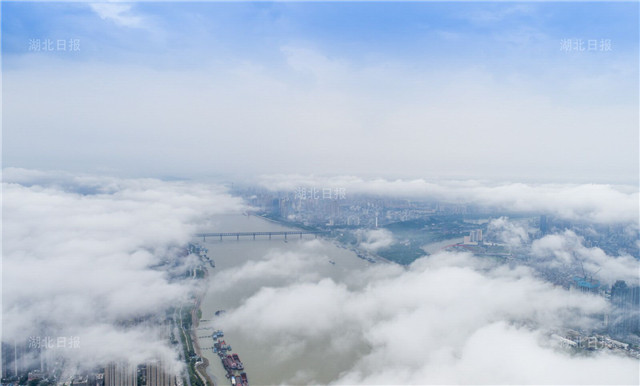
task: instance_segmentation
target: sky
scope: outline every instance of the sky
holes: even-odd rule
[[[265,2],[193,2],[86,3],[2,2],[3,123],[3,166],[141,177],[190,178],[288,173],[415,178],[482,178],[505,181],[536,181],[638,184],[638,3],[518,3],[418,2],[405,3]],[[51,50],[43,50],[46,41],[51,41]]]

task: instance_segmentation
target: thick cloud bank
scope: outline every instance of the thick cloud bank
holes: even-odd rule
[[[307,359],[283,382],[289,384],[470,384],[638,384],[638,360],[602,353],[591,356],[574,356],[554,345],[548,337],[551,331],[569,327],[588,329],[602,323],[597,317],[607,310],[606,301],[600,297],[568,291],[537,279],[530,269],[523,267],[508,268],[468,254],[442,253],[419,259],[406,269],[396,265],[386,264],[374,266],[341,282],[308,274],[315,268],[309,261],[311,244],[306,244],[299,254],[288,253],[280,258],[271,255],[254,266],[260,267],[263,280],[272,284],[258,289],[235,309],[229,311],[220,321],[226,330],[242,334],[260,347],[269,347],[277,359],[274,367],[303,356]],[[278,268],[283,258],[296,266],[295,275],[283,279]],[[249,284],[258,272],[244,280],[236,276],[234,283],[241,286]],[[323,255],[318,251],[317,261],[324,263]],[[283,375],[290,368],[286,365],[281,365]]]
[[[637,228],[640,197],[636,186],[618,186],[599,184],[535,184],[513,183],[489,184],[471,180],[465,181],[428,181],[424,179],[405,180],[365,179],[350,176],[332,177],[324,177],[292,175],[271,175],[262,177],[262,185],[270,189],[294,192],[296,188],[302,186],[344,188],[347,195],[363,194],[438,200],[452,202],[474,204],[516,212],[538,212],[552,214],[560,218],[606,224],[615,223],[633,223]]]
[[[502,217],[489,222],[487,236],[507,244],[517,255],[531,257],[530,262],[538,267],[551,268],[583,275],[589,275],[609,285],[618,280],[623,280],[632,285],[640,285],[640,261],[627,253],[619,253],[615,255],[608,254],[599,247],[586,247],[584,237],[577,235],[574,231],[567,229],[561,232],[547,235],[531,241],[529,235],[537,231],[529,228],[526,222],[518,222]]]
[[[145,179],[125,180],[91,176],[74,177],[63,173],[47,173],[29,170],[5,169],[3,187],[3,342],[25,343],[35,337],[75,337],[79,343],[68,349],[54,351],[74,364],[82,366],[104,365],[107,361],[125,359],[135,362],[158,358],[177,366],[175,353],[169,344],[165,310],[188,300],[195,287],[183,276],[192,263],[193,256],[184,256],[185,246],[198,225],[211,214],[240,209],[242,204],[219,188],[203,185]]]
[[[598,277],[611,284],[617,280],[624,280],[633,285],[639,285],[640,261],[629,255],[613,256],[607,255],[602,249],[595,247],[590,248],[583,245],[583,239],[570,230],[566,230],[562,233],[550,235],[534,241],[531,245],[531,251],[534,257],[552,267],[576,267],[581,265],[586,272],[598,272]]]

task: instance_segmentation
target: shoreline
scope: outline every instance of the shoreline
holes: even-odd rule
[[[349,248],[354,248],[354,250],[361,252],[365,252],[375,257],[377,261],[388,264],[399,264],[387,259],[377,254],[377,253],[355,247],[345,244],[341,243],[334,238],[323,238],[322,236],[318,236],[325,240],[333,243],[334,245]],[[271,222],[281,226],[298,230],[306,230],[291,224],[282,222],[274,219],[259,215],[253,215],[255,216]]]
[[[208,287],[209,271],[205,266],[205,274],[203,279],[207,281],[203,291],[201,291],[197,297],[193,308],[191,312],[192,326],[191,330],[189,332],[194,348],[195,353],[202,359],[202,362],[194,366],[198,376],[203,379],[206,385],[216,386],[217,385],[207,372],[207,367],[209,366],[209,362],[207,358],[202,356],[202,354],[198,337],[197,330],[200,320],[198,317],[198,311],[200,311],[202,301],[206,295]]]

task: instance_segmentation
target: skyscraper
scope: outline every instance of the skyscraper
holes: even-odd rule
[[[161,361],[153,361],[146,364],[147,372],[147,386],[176,386],[176,379],[175,375],[169,374],[166,370]]]
[[[105,386],[138,386],[137,379],[137,366],[124,362],[117,362],[119,363],[112,362],[107,365],[105,369]]]
[[[609,318],[610,319],[609,332],[612,336],[621,336],[640,331],[640,286],[629,287],[625,281],[619,280],[611,287],[611,302],[614,307],[612,313]]]
[[[546,215],[542,215],[540,216],[539,227],[540,231],[542,235],[543,235],[547,234],[548,230],[548,220]]]

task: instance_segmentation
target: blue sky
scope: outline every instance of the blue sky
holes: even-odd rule
[[[188,52],[201,58],[215,59],[217,55],[264,60],[276,59],[274,52],[282,45],[302,42],[334,55],[345,56],[355,61],[390,58],[418,63],[466,63],[473,58],[487,64],[508,66],[512,63],[521,63],[523,54],[527,59],[550,60],[559,56],[559,40],[564,38],[611,39],[617,55],[637,53],[638,3],[632,3],[424,3],[337,3],[333,2],[303,3],[148,3],[144,2],[127,5],[130,9],[117,16],[103,19],[88,3],[3,2],[3,54],[9,59],[14,55],[28,55],[28,39],[33,38],[78,38],[82,40],[82,54],[69,56],[69,60],[119,60],[127,62],[137,53],[145,53],[143,63],[153,65],[157,56],[180,52]],[[128,26],[121,21],[134,20],[133,24]]]
[[[362,152],[360,165],[347,169],[345,159],[319,168],[312,162],[290,172],[365,173],[380,171],[392,174],[414,160],[418,167],[408,173],[436,172],[433,163],[444,163],[443,174],[487,173],[510,178],[520,173],[504,164],[515,164],[544,179],[549,168],[561,164],[557,177],[581,175],[585,179],[605,179],[617,172],[615,179],[637,180],[637,151],[628,146],[637,142],[638,65],[638,3],[459,3],[337,3],[333,2],[239,3],[70,3],[2,2],[2,43],[5,107],[5,166],[56,165],[61,168],[76,168],[80,159],[87,168],[123,170],[123,159],[137,156],[135,143],[159,126],[165,127],[152,148],[146,141],[136,148],[152,153],[165,151],[185,160],[181,167],[171,166],[177,174],[209,162],[231,164],[229,147],[274,160],[274,165],[288,164],[287,157],[262,152],[267,134],[257,134],[258,139],[238,143],[221,132],[234,129],[248,134],[271,129],[276,147],[286,139],[305,140],[298,131],[309,125],[316,131],[329,126],[328,133],[317,137],[317,146],[297,143],[290,159],[306,154],[323,157],[318,147],[333,147],[325,153],[335,160],[360,147],[358,141],[365,133],[375,153],[382,151],[400,124],[403,131],[398,147],[409,146],[411,157],[398,151],[396,165],[386,168]],[[178,116],[199,127],[189,133],[209,139],[225,137],[220,157],[185,154],[191,145],[178,139],[167,122],[179,122]],[[35,131],[59,144],[77,140],[82,127],[93,127],[93,136],[105,139],[102,149],[94,141],[78,147],[96,149],[75,154],[47,147],[51,142],[24,136],[24,131]],[[79,52],[29,52],[29,39],[79,39]],[[561,39],[581,39],[586,49],[588,42],[611,41],[611,50],[562,51]],[[52,98],[58,106],[46,119],[25,116],[26,102],[47,106]],[[120,101],[133,94],[150,109],[144,120]],[[623,143],[628,147],[610,154],[598,147],[605,131],[609,149]],[[549,164],[536,170],[534,153],[548,152]],[[219,102],[216,112],[193,108],[208,100]],[[158,174],[161,169],[142,165],[138,174]],[[456,142],[465,132],[478,146]],[[172,107],[168,111],[153,112],[153,102]],[[83,120],[64,118],[80,108]],[[462,166],[470,162],[483,164],[475,172]],[[36,81],[38,77],[51,86],[45,92]],[[111,132],[127,137],[126,147]],[[38,154],[26,155],[26,149],[41,149]],[[205,128],[201,122],[225,122]],[[486,113],[507,106],[505,113]],[[520,141],[520,137],[529,143],[528,151]],[[115,115],[124,118],[106,124]],[[237,121],[232,112],[245,116]]]

